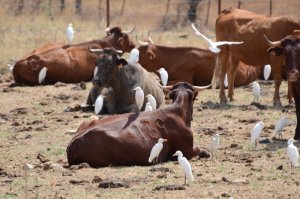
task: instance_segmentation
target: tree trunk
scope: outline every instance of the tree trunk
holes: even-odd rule
[[[76,0],[75,7],[75,11],[76,9],[75,14],[81,15],[81,0]]]
[[[65,0],[60,0],[60,12],[63,12],[65,8]]]
[[[195,22],[197,15],[196,17],[197,7],[198,5],[201,0],[188,0],[189,7],[188,12],[188,18],[192,23]]]

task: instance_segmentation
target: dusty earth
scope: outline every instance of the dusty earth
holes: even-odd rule
[[[61,84],[31,87],[23,86],[14,86],[8,74],[1,77],[0,90],[0,198],[230,198],[300,198],[299,189],[300,179],[299,168],[291,170],[286,154],[286,141],[293,136],[295,125],[291,125],[285,128],[283,134],[283,140],[272,139],[272,133],[276,122],[280,117],[285,116],[295,120],[295,107],[284,106],[275,110],[272,105],[272,97],[274,89],[274,84],[261,84],[262,90],[262,96],[259,105],[251,105],[253,99],[251,90],[247,88],[239,88],[235,90],[235,101],[222,106],[218,102],[218,90],[208,90],[200,93],[194,105],[194,120],[192,124],[194,135],[194,144],[204,149],[208,148],[212,134],[218,132],[221,137],[221,147],[218,152],[216,162],[209,159],[194,159],[190,160],[195,180],[187,186],[183,186],[183,174],[177,162],[167,162],[153,168],[137,166],[131,167],[110,167],[94,169],[84,164],[72,168],[67,168],[66,148],[69,141],[74,135],[71,130],[76,129],[81,122],[89,120],[93,113],[80,111],[80,105],[85,103],[91,83],[86,84],[86,90],[83,85],[67,84]],[[262,120],[265,124],[257,149],[249,144],[251,130],[258,120]],[[287,85],[285,81],[281,88],[281,93],[283,105],[287,105],[286,93]]]

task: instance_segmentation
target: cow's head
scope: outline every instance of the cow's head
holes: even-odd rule
[[[115,77],[118,72],[120,64],[121,65],[127,65],[127,61],[124,59],[119,57],[123,52],[119,50],[117,50],[113,48],[107,48],[103,49],[89,49],[90,51],[91,52],[99,54],[99,56],[96,61],[96,66],[98,69],[93,79],[93,84],[95,85],[99,85],[107,87],[111,86],[111,84]]]
[[[203,87],[198,86],[194,86],[186,82],[179,82],[172,86],[162,86],[162,87],[167,94],[167,97],[172,100],[172,103],[178,103],[181,107],[182,108],[187,110],[183,110],[187,113],[185,120],[186,118],[186,125],[187,123],[190,127],[190,121],[194,120],[193,119],[193,103],[197,96],[199,91],[204,90],[210,87],[211,87],[211,85],[207,86],[201,86]]]
[[[135,27],[132,30],[128,31],[122,31],[120,27],[115,27],[111,29],[109,27],[106,29],[107,35],[107,39],[115,49],[121,50],[124,52],[130,52],[135,46],[134,42],[129,38],[128,34],[132,33],[134,31]]]
[[[140,46],[138,49],[140,52],[140,59],[144,59],[148,61],[154,60],[157,56],[156,55],[157,48],[156,46],[150,37],[150,33],[149,31],[148,37],[149,38],[143,41],[137,39],[137,38],[135,39],[139,42]]]
[[[293,35],[289,35],[279,41],[273,42],[269,41],[265,35],[265,37],[270,47],[268,50],[269,55],[278,56],[282,55],[284,56],[288,72],[288,81],[293,82],[298,81],[299,77],[300,63],[300,32],[299,30],[295,30]]]

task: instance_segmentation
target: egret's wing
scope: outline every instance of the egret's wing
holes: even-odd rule
[[[210,43],[212,42],[211,39],[208,38],[204,35],[198,30],[196,28],[194,24],[192,23],[191,25],[193,29],[195,32],[195,34],[202,37]]]
[[[215,46],[225,45],[229,45],[240,44],[245,43],[243,41],[239,42],[231,41],[219,41],[217,42],[213,42],[217,45]]]

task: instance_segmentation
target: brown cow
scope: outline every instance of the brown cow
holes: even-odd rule
[[[252,13],[244,10],[230,8],[222,12],[217,19],[215,27],[216,31],[216,37],[217,41],[243,41],[244,43],[240,45],[220,46],[221,49],[215,70],[219,71],[213,79],[215,80],[220,79],[220,99],[223,103],[227,101],[225,94],[223,80],[227,71],[228,76],[228,96],[232,102],[233,98],[233,84],[236,73],[236,69],[240,61],[253,66],[263,66],[267,64],[271,65],[274,76],[275,82],[274,105],[277,106],[281,105],[279,94],[279,89],[281,82],[281,67],[283,63],[283,59],[280,57],[269,57],[266,52],[268,48],[268,45],[263,36],[263,32],[271,39],[277,40],[293,32],[293,30],[300,28],[300,24],[298,20],[290,16],[269,17]]]
[[[274,56],[278,56],[283,55],[285,60],[285,63],[287,67],[287,78],[291,87],[292,94],[296,105],[297,126],[295,132],[294,139],[300,139],[300,81],[299,77],[300,63],[300,30],[296,31],[294,31],[294,35],[289,35],[279,41],[273,42],[268,41],[268,43],[272,47],[268,49],[268,53]]]
[[[203,49],[199,48],[187,47],[172,47],[157,45],[153,43],[150,37],[144,42],[139,41],[141,45],[138,49],[140,51],[139,62],[145,69],[151,72],[156,72],[160,67],[164,67],[167,71],[169,76],[169,80],[168,84],[173,84],[177,82],[183,81],[188,82],[194,85],[202,86],[210,83],[212,79],[216,60],[216,55],[208,50]],[[259,70],[257,68],[240,63],[237,74],[237,78],[235,82],[235,86],[243,86],[248,84],[256,80],[259,74]]]
[[[98,120],[83,123],[78,129],[76,134],[67,147],[67,156],[69,165],[79,164],[85,162],[89,164],[93,167],[101,167],[111,165],[149,165],[148,158],[152,148],[159,138],[168,139],[162,150],[158,159],[161,163],[171,159],[173,154],[178,150],[182,151],[185,157],[189,159],[195,156],[199,155],[200,151],[198,147],[193,147],[193,134],[190,128],[193,111],[193,103],[199,91],[208,87],[199,87],[193,86],[188,83],[181,82],[173,86],[168,87],[172,89],[169,93],[169,97],[173,100],[173,104],[165,108],[150,112],[145,112],[138,114],[126,114],[111,116]]]
[[[92,79],[95,66],[95,62],[98,57],[94,54],[89,52],[87,48],[103,48],[112,46],[125,52],[130,52],[131,49],[135,47],[134,43],[129,38],[127,33],[122,31],[120,27],[116,27],[109,30],[107,36],[100,40],[95,40],[78,44],[67,45],[55,44],[47,44],[33,51],[18,61],[16,63],[13,69],[14,78],[16,83],[23,83],[29,85],[39,85],[38,78],[40,70],[44,67],[48,68],[46,77],[43,83],[46,84],[53,84],[59,81],[67,83],[77,83],[83,81],[89,81]]]

